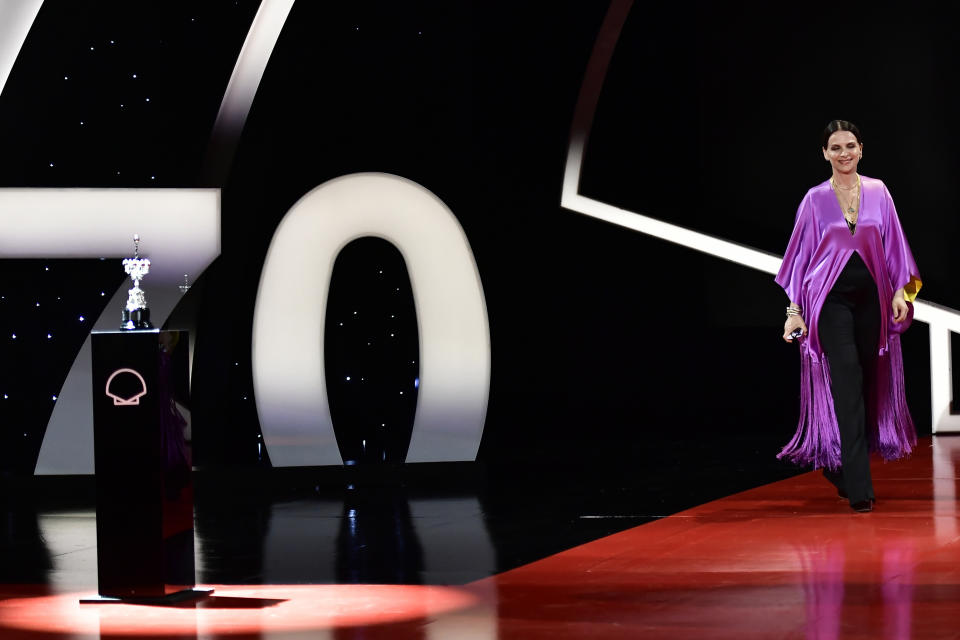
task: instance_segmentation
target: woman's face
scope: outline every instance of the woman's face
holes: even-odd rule
[[[848,131],[837,131],[832,134],[828,140],[827,148],[823,150],[825,159],[829,161],[835,173],[848,174],[855,172],[859,161],[862,155],[862,144],[858,143],[854,134]]]

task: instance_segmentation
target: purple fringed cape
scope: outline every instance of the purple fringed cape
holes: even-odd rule
[[[877,285],[882,315],[876,374],[867,395],[871,403],[867,433],[870,450],[879,452],[887,461],[909,454],[916,443],[916,431],[905,400],[900,335],[912,321],[912,304],[908,318],[900,324],[893,323],[892,298],[895,291],[903,286],[906,300],[912,303],[922,284],[890,194],[882,181],[861,176],[861,202],[855,234],[851,234],[829,180],[810,189],[799,206],[794,229],[775,281],[784,288],[790,300],[801,305],[809,334],[800,340],[801,364],[801,408],[797,433],[778,455],[799,464],[836,469],[840,467],[840,441],[831,392],[829,364],[819,342],[818,321],[824,301],[853,252],[858,251]]]

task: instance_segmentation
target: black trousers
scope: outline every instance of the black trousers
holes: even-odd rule
[[[874,498],[870,469],[866,426],[871,408],[868,396],[876,364],[880,326],[880,311],[877,287],[860,255],[854,251],[826,299],[819,317],[818,329],[821,345],[830,365],[831,388],[841,441],[841,469],[839,473],[824,472],[826,477],[840,489],[845,490],[851,504]]]

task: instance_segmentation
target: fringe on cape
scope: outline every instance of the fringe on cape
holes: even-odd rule
[[[917,442],[916,429],[906,402],[903,361],[899,334],[891,333],[888,339],[888,350],[879,360],[878,374],[872,414],[877,416],[877,428],[869,433],[870,450],[879,452],[885,460],[895,460],[911,453]]]
[[[800,416],[797,430],[793,438],[776,457],[801,465],[836,470],[841,466],[839,431],[833,403],[829,365],[826,357],[822,356],[816,361],[805,347],[801,352],[801,377]],[[909,454],[917,442],[916,430],[906,402],[902,354],[899,335],[891,332],[888,338],[888,349],[878,359],[871,390],[867,395],[872,401],[868,411],[867,437],[870,451],[877,451],[886,460],[894,460]]]

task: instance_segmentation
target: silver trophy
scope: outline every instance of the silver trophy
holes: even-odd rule
[[[150,265],[150,259],[139,257],[139,248],[140,238],[138,234],[134,234],[135,254],[133,258],[124,259],[122,263],[126,272],[130,277],[134,285],[128,292],[128,297],[126,305],[122,313],[122,324],[121,329],[126,330],[149,329],[153,328],[149,318],[150,313],[148,308],[144,291],[140,288],[140,282],[149,271]]]

